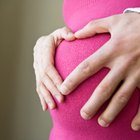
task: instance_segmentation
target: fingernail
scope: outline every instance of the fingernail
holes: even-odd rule
[[[135,125],[134,127],[133,125],[133,130],[138,131],[140,128],[140,126],[139,125]]]
[[[68,90],[66,86],[62,85],[64,86],[62,86],[59,88],[61,93],[65,95],[69,94],[68,93]]]
[[[83,119],[88,120],[92,117],[85,112],[86,111],[81,111],[80,113]]]
[[[100,125],[103,127],[108,127],[110,125],[103,120],[102,119],[98,119],[99,126]]]

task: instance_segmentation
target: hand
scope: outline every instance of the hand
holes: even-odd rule
[[[53,99],[54,96],[59,102],[62,102],[64,99],[63,95],[62,95],[58,89],[62,83],[62,80],[59,74],[55,68],[54,65],[54,60],[55,50],[56,48],[60,43],[63,39],[70,41],[70,40],[74,40],[74,35],[68,28],[64,27],[64,28],[59,29],[50,34],[50,35],[39,38],[34,48],[34,61],[33,66],[35,71],[36,81],[36,89],[39,96],[42,107],[45,112],[46,109],[47,111],[48,105],[50,109],[52,109],[56,107],[55,101]],[[52,93],[52,97],[51,95]]]
[[[133,92],[136,88],[136,87],[140,88],[140,27],[139,29],[140,23],[140,15],[136,13],[128,13],[126,14],[116,15],[109,17],[90,22],[82,29],[76,32],[75,35],[78,39],[90,37],[96,34],[110,32],[111,36],[110,40],[103,45],[100,49],[90,56],[77,66],[69,76],[65,79],[60,88],[60,91],[65,95],[69,94],[73,90],[83,81],[91,76],[101,69],[101,68],[106,67],[110,68],[110,71],[97,87],[92,95],[85,105],[82,108],[80,112],[82,117],[85,119],[89,119],[94,116],[101,106],[110,98],[117,87],[122,80],[124,82],[121,86],[113,96],[108,106],[98,119],[98,122],[101,126],[106,127],[112,122],[119,113],[125,106],[131,97]],[[137,114],[134,118],[131,125],[134,131],[140,129],[140,107]]]

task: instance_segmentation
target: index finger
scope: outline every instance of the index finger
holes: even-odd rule
[[[106,62],[107,62],[110,55],[110,51],[105,50],[108,45],[109,42],[108,42],[93,54],[91,55],[77,66],[68,76],[64,81],[60,87],[59,89],[60,91],[63,95],[67,95],[72,91],[82,82],[94,74],[98,71],[103,67],[105,66]]]

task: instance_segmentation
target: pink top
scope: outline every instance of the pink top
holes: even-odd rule
[[[140,91],[137,89],[135,90],[133,95],[127,106],[125,108],[113,123],[107,128],[103,128],[97,124],[97,120],[99,116],[103,111],[108,103],[104,104],[104,105],[96,115],[90,120],[83,120],[80,115],[80,110],[89,98],[97,86],[110,70],[108,68],[104,68],[78,86],[70,95],[66,96],[65,102],[61,104],[57,103],[57,109],[50,111],[52,117],[53,125],[50,136],[50,140],[132,140],[132,139],[136,140],[140,140],[140,132],[133,132],[130,125],[132,120],[138,109],[140,101]],[[64,9],[63,7],[64,15],[64,20],[67,26],[74,31],[76,31],[86,25],[89,21],[109,16],[116,14],[123,13],[124,9],[131,7],[140,7],[140,0],[64,0]],[[55,64],[58,71],[64,80],[69,74],[79,63],[92,54],[99,48],[107,41],[109,40],[110,36],[109,34],[102,34],[86,39],[73,41],[71,42],[63,41],[59,46],[56,51]]]

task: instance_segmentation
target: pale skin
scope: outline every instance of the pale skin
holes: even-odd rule
[[[36,78],[37,87],[37,91],[44,111],[50,104],[50,109],[55,108],[55,103],[52,97],[56,97],[60,103],[64,101],[63,95],[67,95],[71,93],[79,84],[91,76],[104,67],[110,68],[110,71],[97,87],[94,91],[90,98],[86,103],[80,110],[81,117],[84,119],[88,119],[92,118],[104,103],[106,101],[109,99],[121,81],[123,80],[123,83],[113,96],[110,102],[104,112],[99,116],[98,121],[99,125],[103,127],[107,127],[117,116],[121,111],[127,104],[136,88],[140,88],[140,27],[140,15],[136,13],[129,13],[125,14],[115,15],[114,16],[92,21],[89,23],[82,29],[73,34],[68,28],[64,28],[60,29],[45,37],[41,37],[37,42],[34,48],[34,66]],[[109,41],[105,43],[102,47],[93,54],[87,58],[82,62],[69,74],[67,78],[63,81],[56,70],[54,66],[54,55],[55,49],[63,39],[70,41],[78,38],[78,39],[90,37],[102,33],[110,33],[111,37]],[[138,110],[132,121],[131,126],[133,130],[138,131],[140,128],[140,106]]]
[[[50,109],[54,109],[56,106],[56,105],[52,97],[52,96],[57,99],[60,103],[64,101],[64,97],[60,92],[58,89],[59,89],[61,84],[63,83],[62,79],[54,66],[54,60],[55,50],[56,48],[60,43],[63,39],[70,41],[75,39],[74,34],[67,28],[66,27],[58,29],[49,35],[47,36],[43,36],[38,39],[34,48],[34,61],[33,66],[35,71],[36,81],[36,90],[39,96],[42,107],[42,108],[45,112],[49,106]]]

